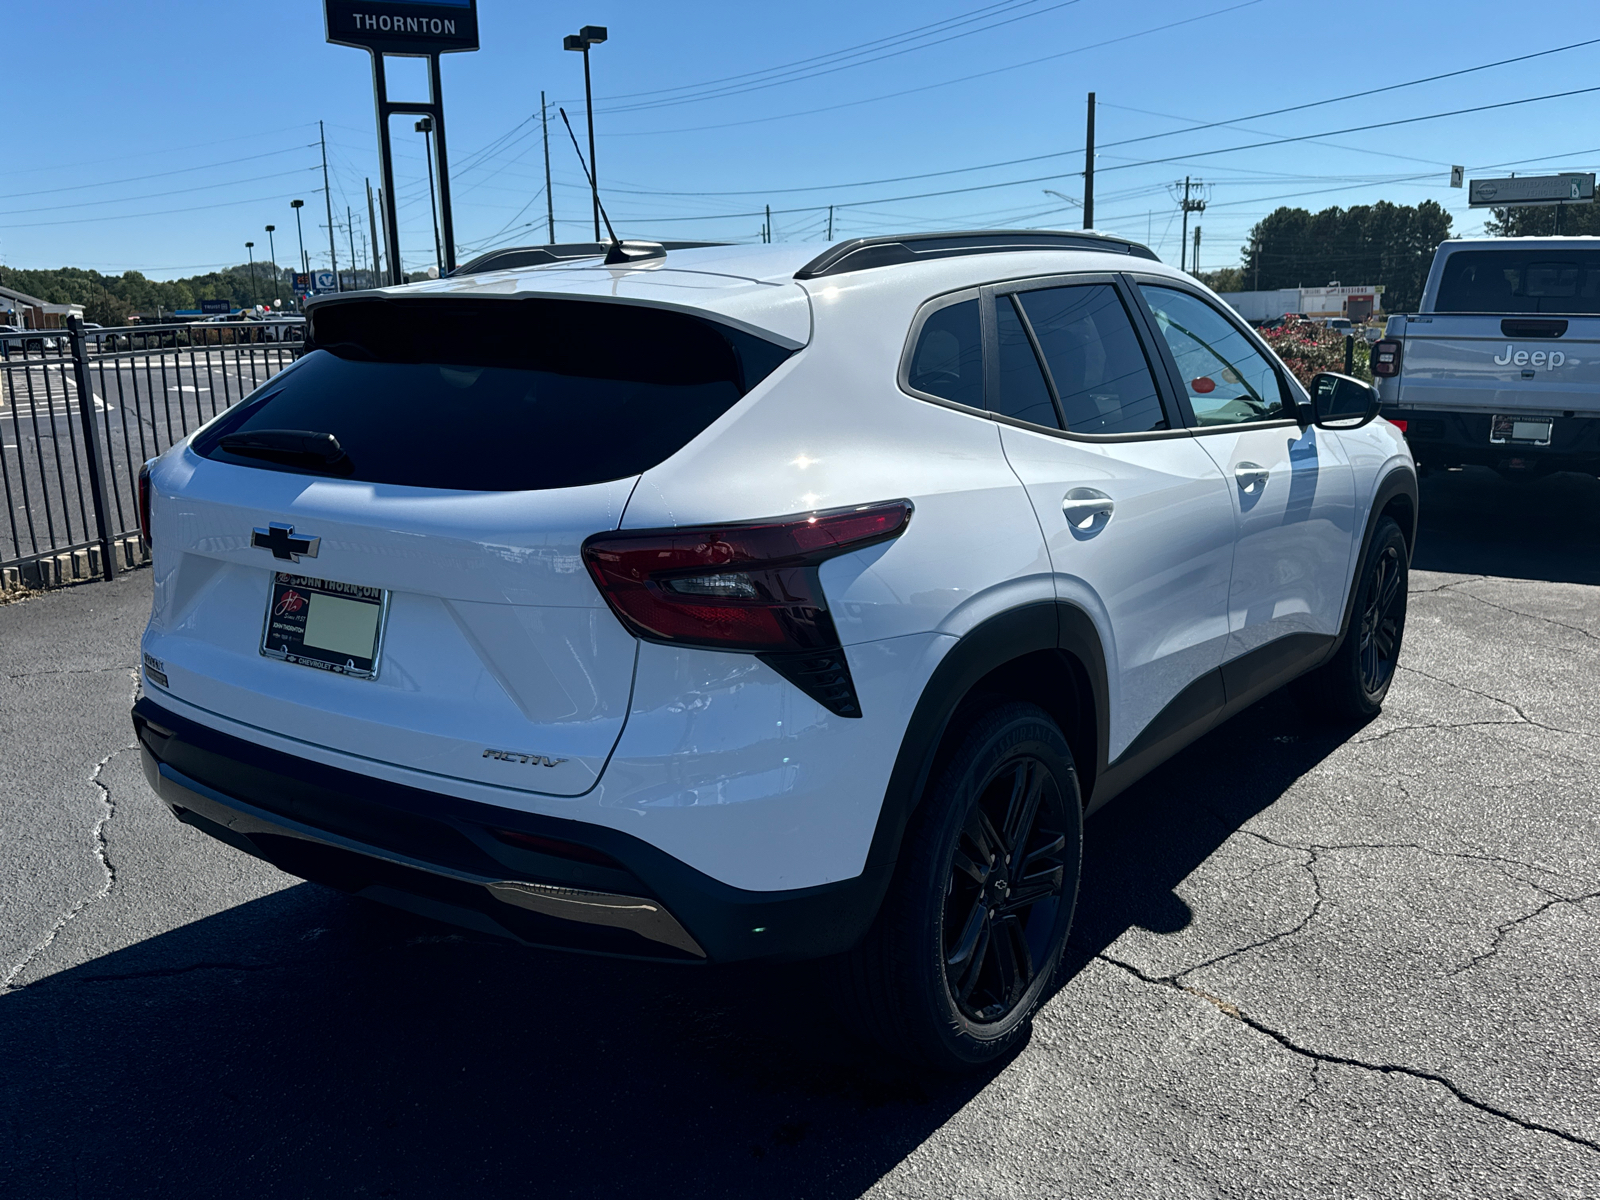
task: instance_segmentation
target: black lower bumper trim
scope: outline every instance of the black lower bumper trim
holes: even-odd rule
[[[851,880],[794,891],[752,892],[721,883],[636,837],[608,828],[484,804],[384,781],[276,751],[190,721],[144,696],[132,710],[150,783],[183,821],[295,875],[384,900],[415,898],[429,914],[538,945],[685,961],[791,960],[824,956],[848,949],[865,936],[887,888],[893,863],[873,868]],[[559,891],[656,901],[705,956],[614,926],[549,915],[563,906],[548,899]],[[517,848],[494,834],[508,829],[597,851],[587,862]],[[498,895],[485,885],[492,880],[525,895]]]
[[[1600,417],[1558,414],[1547,418],[1553,422],[1548,446],[1526,441],[1490,442],[1491,413],[1408,409],[1402,406],[1384,406],[1383,417],[1406,425],[1405,436],[1418,463],[1428,467],[1485,466],[1502,470],[1531,470],[1541,472],[1570,470],[1600,474]]]

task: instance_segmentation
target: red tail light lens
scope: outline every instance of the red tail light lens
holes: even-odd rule
[[[141,539],[147,550],[153,545],[151,527],[151,462],[146,462],[141,468],[138,477],[138,515]]]
[[[1404,419],[1390,418],[1390,423],[1404,435],[1408,427],[1408,421]]]
[[[914,507],[907,499],[798,517],[695,528],[615,532],[591,536],[583,545],[583,557],[602,594],[628,630],[644,640],[754,653],[840,715],[859,716],[841,645],[816,573],[826,559],[898,537],[906,529]]]
[[[1402,342],[1392,339],[1383,339],[1374,344],[1371,353],[1371,368],[1374,375],[1380,377],[1392,377],[1400,374],[1402,355]]]

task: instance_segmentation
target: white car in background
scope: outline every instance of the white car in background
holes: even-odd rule
[[[1292,680],[1342,720],[1371,717],[1384,699],[1400,648],[1418,493],[1412,459],[1365,384],[1329,374],[1308,394],[1222,301],[1133,242],[1089,233],[988,232],[856,239],[830,247],[730,246],[667,251],[653,245],[316,301],[306,355],[145,470],[140,490],[156,585],[134,720],[151,786],[184,822],[305,878],[524,942],[691,962],[836,958],[859,1026],[902,1055],[951,1070],[991,1061],[1022,1039],[1062,957],[1078,889],[1083,818],[1197,737]]]

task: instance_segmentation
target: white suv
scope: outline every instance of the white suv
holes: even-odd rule
[[[1076,900],[1083,818],[1196,737],[1295,677],[1316,672],[1310,695],[1349,719],[1377,712],[1400,649],[1417,494],[1413,460],[1364,383],[1323,375],[1310,396],[1218,298],[1132,242],[1088,233],[975,233],[860,239],[833,246],[649,247],[530,265],[316,302],[300,360],[147,468],[141,492],[156,581],[135,721],[151,785],[182,820],[296,875],[526,943],[689,961],[834,958],[876,1035],[901,1053],[952,1069],[991,1060],[1017,1042],[1056,971]]]

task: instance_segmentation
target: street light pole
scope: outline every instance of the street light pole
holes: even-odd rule
[[[563,43],[564,50],[583,52],[589,149],[589,173],[591,177],[594,237],[596,242],[601,241],[600,226],[601,222],[595,144],[589,52],[591,46],[605,42],[608,36],[606,27],[588,25],[581,28],[578,34],[565,36]]]
[[[445,272],[441,242],[439,232],[438,213],[434,195],[434,183],[433,162],[430,137],[434,127],[432,116],[424,115],[415,124],[415,130],[424,135],[430,194],[430,211],[432,215],[436,246],[436,259],[438,266],[438,272],[442,277]]]
[[[247,241],[245,244],[249,255],[251,282],[251,303],[253,307],[257,302],[257,291],[255,265],[253,259],[253,241]]]
[[[280,270],[275,257],[275,241],[274,237],[275,225],[269,224],[264,227],[269,237],[269,254],[271,258],[274,285],[273,296],[274,300],[281,300],[281,281]]]
[[[304,201],[300,199],[291,200],[291,207],[296,217],[297,231],[301,257],[302,274],[309,274],[309,266],[303,239],[303,228],[301,222],[300,211],[304,205]]]

